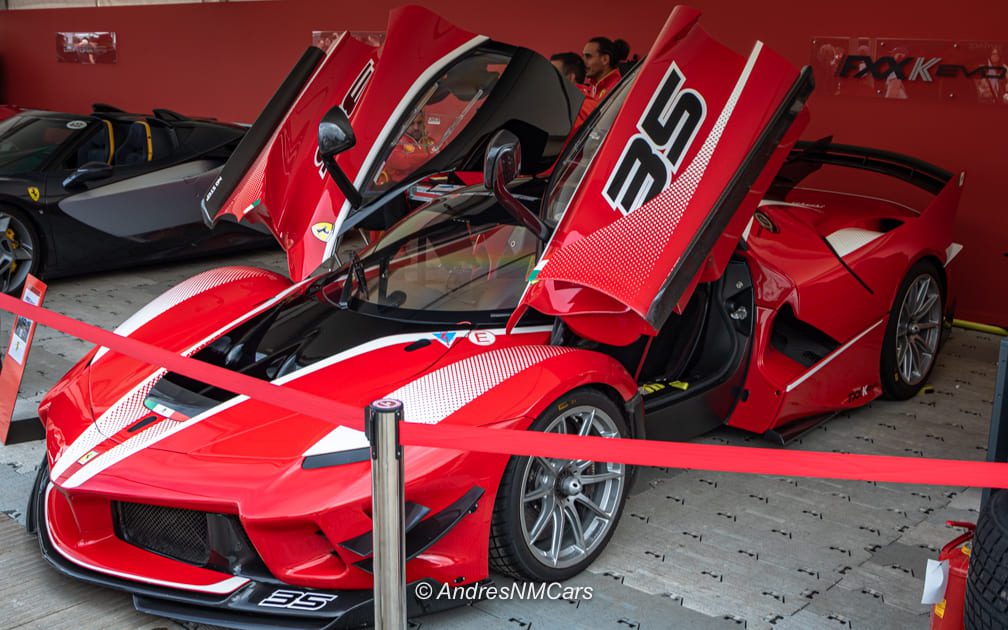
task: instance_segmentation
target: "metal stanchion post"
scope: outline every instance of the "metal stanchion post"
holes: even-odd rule
[[[371,446],[372,472],[372,509],[373,531],[375,626],[377,630],[405,630],[407,622],[405,588],[404,497],[404,474],[402,452],[399,436],[399,424],[403,418],[403,405],[399,400],[383,399],[372,403],[366,410],[365,427]]]

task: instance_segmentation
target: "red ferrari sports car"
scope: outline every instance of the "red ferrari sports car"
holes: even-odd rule
[[[381,397],[403,400],[407,422],[456,424],[613,437],[683,439],[722,425],[782,434],[809,418],[857,407],[881,395],[904,399],[917,391],[933,367],[952,300],[947,267],[960,248],[949,239],[963,178],[900,154],[823,142],[799,143],[812,78],[759,42],[743,57],[708,37],[691,8],[675,8],[650,52],[572,134],[581,97],[541,55],[463,31],[422,8],[393,11],[384,47],[376,50],[346,36],[325,52],[307,52],[203,200],[209,221],[226,212],[266,223],[288,251],[292,279],[254,268],[232,267],[206,272],[171,289],[122,324],[118,332],[216,365],[361,407]],[[68,373],[40,405],[49,446],[28,513],[47,560],[67,575],[132,592],[137,608],[162,615],[237,627],[332,627],[368,623],[372,614],[372,530],[368,443],[363,434],[340,423],[288,412],[98,347]],[[619,520],[633,472],[624,464],[493,455],[462,450],[405,447],[407,582],[464,585],[488,579],[488,568],[536,580],[563,580],[585,569],[607,544]],[[871,174],[926,198],[918,207],[808,183],[826,170]],[[415,205],[408,192],[418,181],[481,170],[484,181]],[[342,266],[328,264],[341,236],[354,229],[378,230],[380,235]],[[433,608],[407,589],[412,614]]]

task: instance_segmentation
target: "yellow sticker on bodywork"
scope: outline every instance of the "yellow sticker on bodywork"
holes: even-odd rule
[[[39,201],[40,197],[40,191],[38,187],[32,186],[27,188],[27,191],[29,196],[33,202]]]

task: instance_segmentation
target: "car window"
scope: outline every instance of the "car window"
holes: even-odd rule
[[[5,174],[25,173],[39,169],[48,157],[56,151],[58,147],[78,131],[65,120],[40,118],[27,116],[16,116],[0,124],[0,173]]]
[[[509,60],[508,56],[490,51],[478,51],[455,64],[428,86],[416,103],[404,118],[388,147],[382,160],[365,192],[382,192],[403,181],[446,147],[473,118],[499,79]]]
[[[517,304],[536,259],[540,242],[536,235],[505,212],[492,195],[448,195],[415,212],[387,231],[365,251],[360,267],[368,289],[364,292],[358,283],[355,287],[357,297],[366,303],[390,310],[467,312],[513,310]],[[326,291],[331,301],[336,299],[345,280],[345,274]]]
[[[543,217],[547,223],[554,227],[559,223],[566,211],[585,174],[597,155],[636,77],[635,73],[623,80],[615,90],[599,106],[593,114],[578,131],[559,160],[554,172],[548,192],[544,199]]]

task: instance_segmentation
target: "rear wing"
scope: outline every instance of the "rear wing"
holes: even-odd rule
[[[875,172],[900,179],[935,195],[939,194],[953,177],[952,173],[919,159],[893,152],[865,147],[833,143],[830,137],[815,141],[798,141],[786,160],[770,189],[776,194],[786,193],[798,185],[801,181],[824,165],[840,166]]]

